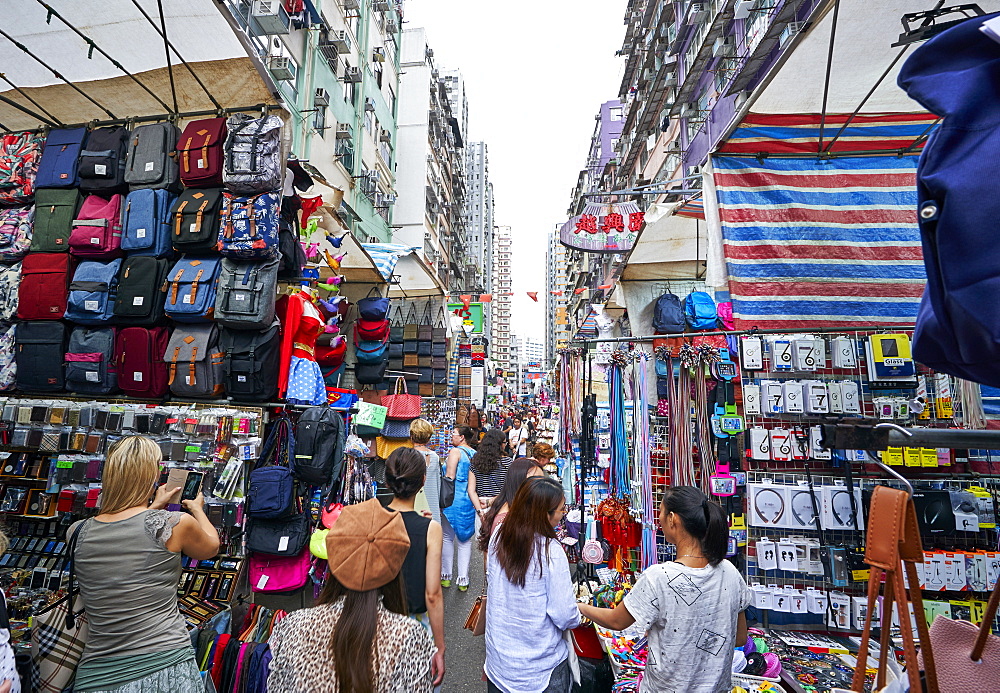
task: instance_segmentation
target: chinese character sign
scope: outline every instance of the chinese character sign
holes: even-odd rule
[[[560,242],[567,247],[592,253],[620,253],[630,251],[642,230],[644,222],[644,214],[634,202],[607,204],[588,204],[581,214],[572,218],[563,225],[560,232]]]

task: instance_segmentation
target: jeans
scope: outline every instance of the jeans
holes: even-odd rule
[[[456,584],[461,585],[469,585],[469,568],[471,557],[472,542],[475,535],[465,542],[459,541],[455,532],[446,518],[443,514],[441,521],[443,531],[442,562],[441,574],[443,579],[451,579],[454,561],[455,547],[457,543],[457,577]]]
[[[555,667],[550,674],[547,686],[542,693],[570,693],[574,682],[572,672],[567,659]],[[487,693],[505,693],[491,681],[487,680]]]

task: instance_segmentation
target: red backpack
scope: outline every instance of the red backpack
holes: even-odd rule
[[[191,188],[218,187],[222,185],[223,146],[227,135],[226,121],[225,117],[192,121],[186,126],[177,144],[177,153],[181,179],[185,186]]]
[[[22,320],[57,320],[63,318],[67,306],[69,287],[75,264],[74,258],[65,253],[31,253],[22,260],[22,273],[21,282],[18,288],[18,302],[17,317]]]
[[[121,257],[121,218],[122,196],[116,193],[109,200],[93,193],[86,198],[75,218],[69,240],[70,252],[75,256],[98,260],[106,260]]]
[[[127,327],[119,330],[115,349],[118,371],[118,386],[126,395],[145,398],[154,398],[164,396],[168,389],[168,369],[162,358],[169,339],[169,330],[165,327]]]

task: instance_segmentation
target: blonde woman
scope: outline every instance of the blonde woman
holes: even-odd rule
[[[182,503],[190,514],[164,511],[170,496],[180,488],[156,487],[162,462],[160,448],[152,439],[133,435],[117,441],[108,452],[104,466],[99,516],[73,524],[67,536],[77,535],[75,570],[91,632],[77,670],[74,692],[149,693],[169,690],[175,693],[196,693],[204,690],[186,626],[177,606],[177,586],[181,571],[181,553],[198,560],[213,558],[219,551],[219,535],[205,514],[203,494]]]
[[[20,680],[16,668],[14,651],[11,642],[10,627],[5,594],[0,589],[0,597],[3,601],[3,617],[0,621],[0,693],[21,693]],[[4,531],[0,528],[0,556],[5,554],[9,546],[9,539]]]
[[[440,525],[441,517],[439,498],[441,473],[440,456],[427,446],[434,433],[434,428],[427,420],[419,418],[410,422],[410,438],[413,448],[424,457],[426,469],[425,483],[415,498],[415,508],[418,513],[430,517]]]

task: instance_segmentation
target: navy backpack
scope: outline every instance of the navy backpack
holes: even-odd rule
[[[121,248],[131,255],[139,255],[159,257],[170,257],[173,253],[170,234],[170,211],[175,199],[170,191],[163,189],[139,189],[129,193],[126,199],[123,217]]]
[[[655,302],[652,326],[655,334],[677,334],[685,331],[685,318],[679,297],[669,292],[661,295]]]
[[[36,174],[35,188],[76,188],[79,183],[78,167],[81,152],[87,139],[87,127],[79,128],[52,129],[46,139]]]

